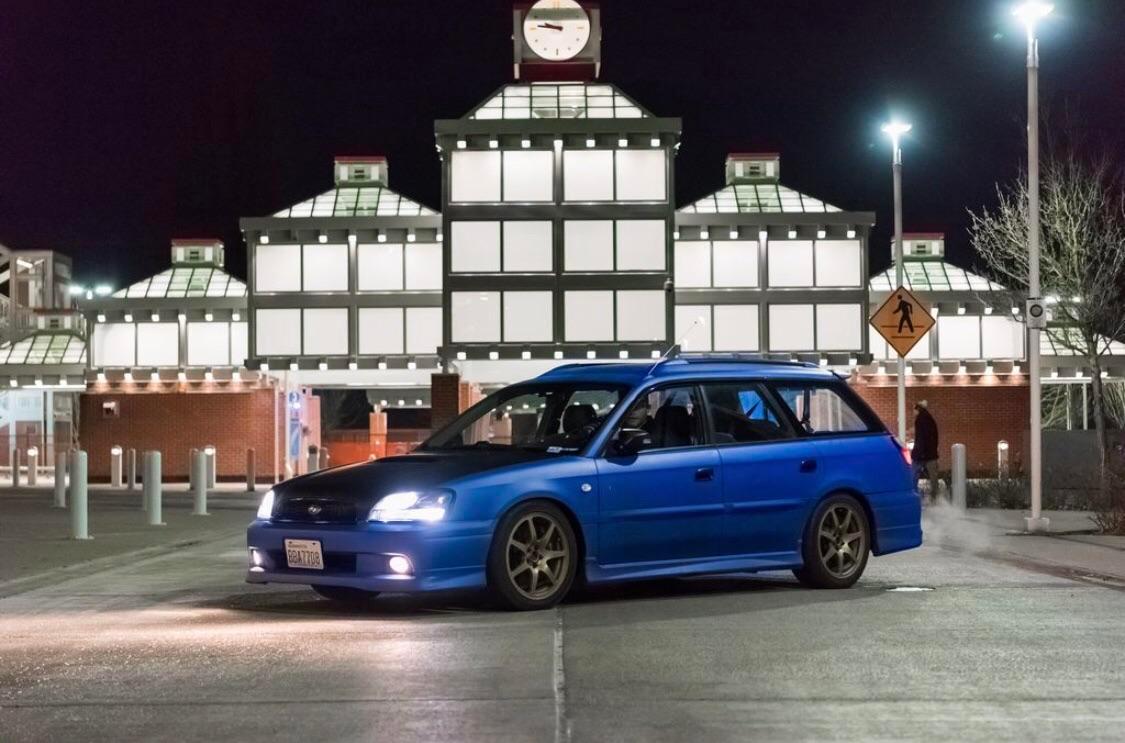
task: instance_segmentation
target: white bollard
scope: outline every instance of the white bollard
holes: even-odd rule
[[[114,445],[111,450],[110,483],[112,487],[117,488],[122,487],[123,455],[123,448],[119,445]]]
[[[135,490],[137,482],[137,452],[135,448],[129,448],[126,452],[126,486],[128,490]]]
[[[952,471],[951,475],[952,485],[952,498],[953,506],[961,511],[966,510],[967,504],[966,484],[967,478],[966,446],[960,443],[952,445]]]
[[[157,451],[145,451],[143,455],[143,500],[148,517],[147,522],[149,526],[161,526],[165,525],[162,521],[162,508],[161,453]]]
[[[12,487],[16,488],[20,487],[20,480],[21,452],[19,448],[11,450],[11,455],[12,459],[11,463],[12,481]]]
[[[66,490],[67,472],[67,452],[57,452],[55,457],[54,478],[54,507],[59,508],[66,508],[67,502]]]
[[[248,448],[246,462],[246,488],[247,492],[254,492],[256,489],[256,452],[254,448]]]
[[[39,451],[37,447],[32,446],[28,450],[27,454],[28,458],[28,485],[33,487],[37,486],[38,472],[38,459]]]
[[[199,451],[196,447],[189,450],[188,474],[189,490],[194,490],[195,486],[195,463]]]
[[[208,489],[215,489],[216,485],[216,449],[214,445],[208,445],[203,450],[206,457],[206,480]]]
[[[193,482],[194,502],[193,515],[200,516],[204,516],[209,515],[207,511],[207,497],[206,456],[203,452],[197,450],[192,468],[193,472],[192,477]]]
[[[70,502],[71,530],[72,538],[76,540],[89,540],[88,520],[87,485],[87,452],[80,450],[72,451],[70,466]]]
[[[319,470],[319,465],[320,461],[318,452],[310,449],[307,459],[307,473],[311,474]]]

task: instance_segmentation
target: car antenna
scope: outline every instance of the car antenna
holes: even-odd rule
[[[662,354],[660,358],[650,367],[647,373],[650,374],[658,366],[664,362],[679,355],[682,350],[682,345],[696,328],[705,324],[704,317],[698,316],[692,323],[684,334]]]

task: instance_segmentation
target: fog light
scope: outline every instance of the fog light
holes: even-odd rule
[[[405,557],[400,555],[396,555],[389,558],[388,565],[391,571],[397,574],[403,575],[411,572],[411,566],[410,561]]]
[[[249,552],[250,552],[251,571],[256,572],[263,572],[265,564],[265,556],[261,551],[255,548],[250,548]]]

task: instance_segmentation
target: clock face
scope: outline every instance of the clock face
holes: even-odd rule
[[[528,46],[541,58],[550,61],[564,61],[574,58],[586,45],[591,35],[591,23],[586,11],[574,0],[539,0],[528,11],[524,18],[523,27],[524,38]]]

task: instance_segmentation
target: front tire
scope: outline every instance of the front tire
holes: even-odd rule
[[[348,587],[323,585],[311,585],[312,590],[322,597],[338,603],[354,606],[361,606],[368,603],[378,596],[378,592]]]
[[[808,524],[802,545],[803,567],[792,571],[801,583],[811,588],[826,589],[848,588],[856,583],[864,571],[869,555],[871,542],[870,527],[865,511],[857,499],[849,495],[841,494],[829,497],[817,508]]]
[[[506,608],[523,611],[550,608],[563,599],[573,584],[577,570],[577,541],[569,520],[557,506],[543,501],[530,501],[516,507],[502,519],[494,535],[488,558],[489,588]]]

